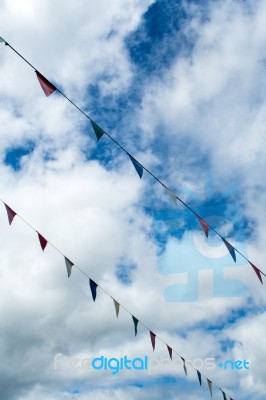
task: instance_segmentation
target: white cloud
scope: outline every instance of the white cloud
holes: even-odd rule
[[[164,289],[179,280],[174,275],[166,276],[159,273],[151,219],[140,207],[147,194],[148,181],[139,181],[128,159],[115,160],[115,169],[108,171],[96,161],[87,161],[82,151],[86,145],[89,153],[94,146],[93,139],[83,137],[84,119],[59,96],[44,97],[34,73],[7,48],[1,45],[1,81],[0,142],[2,160],[7,149],[31,139],[38,144],[32,155],[24,157],[22,170],[16,174],[2,162],[0,166],[2,194],[4,200],[135,315],[186,357],[211,357],[223,353],[219,341],[242,334],[249,354],[253,354],[253,345],[245,338],[241,326],[214,334],[205,332],[204,325],[225,323],[232,309],[246,303],[246,299],[208,298],[196,303],[169,303],[163,298]],[[94,399],[115,398],[161,398],[167,392],[170,398],[178,399],[184,396],[191,400],[199,397],[197,383],[182,389],[173,385],[153,385],[147,376],[145,390],[131,385],[126,374],[121,378],[81,372],[57,375],[53,369],[54,355],[60,352],[71,357],[80,354],[98,355],[100,351],[115,357],[124,353],[153,355],[148,334],[140,324],[138,337],[134,340],[133,321],[123,309],[117,322],[112,301],[99,290],[96,305],[91,299],[87,280],[74,269],[71,278],[67,278],[64,259],[49,246],[42,255],[36,233],[27,228],[17,216],[10,228],[2,205],[0,290],[4,301],[0,307],[1,323],[1,387],[5,399],[30,400],[34,398],[69,399],[85,399],[90,397],[85,393],[93,382],[96,386],[92,393]],[[142,127],[149,121],[149,129],[155,128],[158,121],[163,122],[168,140],[179,139],[175,133],[180,130],[209,154],[217,176],[228,179],[237,164],[244,185],[252,187],[244,197],[250,205],[253,179],[262,184],[264,107],[263,55],[265,6],[261,2],[252,14],[245,14],[240,6],[233,2],[223,2],[217,10],[213,9],[208,23],[202,27],[196,19],[191,22],[198,31],[199,38],[190,60],[178,60],[161,80],[146,88],[142,104]],[[0,21],[3,37],[12,44],[50,79],[63,85],[64,89],[81,105],[93,109],[93,99],[86,96],[87,85],[98,83],[102,95],[124,93],[131,84],[133,69],[124,46],[124,37],[136,28],[151,1],[107,1],[71,3],[29,0],[25,3],[8,0],[2,6]],[[115,277],[116,265],[121,262],[135,264],[132,286],[125,286]],[[229,379],[216,371],[212,378],[235,391],[239,385],[253,393],[248,379],[235,376]],[[266,299],[257,293],[258,284],[255,276],[245,270],[242,276],[256,302],[263,305]],[[255,350],[258,366],[259,392],[263,394],[262,361]],[[265,262],[260,247],[252,244],[251,251],[261,263]],[[143,160],[159,162],[158,157],[150,151],[143,155]],[[166,347],[157,340],[157,355],[165,356]],[[263,246],[263,222],[259,227],[259,243]],[[72,394],[66,391],[79,386],[80,393]],[[189,239],[185,236],[179,245],[189,246]],[[253,320],[254,330],[261,326],[262,321]],[[181,183],[188,171],[179,170]],[[181,367],[173,376],[184,376]],[[123,378],[130,386],[119,387]],[[246,45],[248,40],[253,42],[250,50]],[[196,376],[190,375],[189,380],[196,382]],[[140,375],[134,374],[129,379],[137,379]],[[177,168],[172,159],[172,172]],[[192,187],[200,187],[196,182],[191,182]],[[203,284],[207,286],[209,279],[205,277]],[[107,386],[102,388],[102,376]],[[247,143],[243,147],[243,134]],[[252,215],[258,217],[256,209]]]

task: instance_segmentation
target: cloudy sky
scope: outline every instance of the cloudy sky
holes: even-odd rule
[[[0,272],[0,394],[4,400],[63,399],[71,400],[138,399],[204,399],[210,396],[205,378],[200,388],[194,369],[188,365],[188,377],[175,353],[171,365],[165,344],[158,339],[153,353],[148,332],[140,323],[136,339],[131,313],[140,320],[234,399],[264,399],[266,391],[265,356],[266,292],[244,258],[238,256],[235,264],[220,239],[213,235],[207,240],[194,216],[180,204],[174,205],[161,186],[145,172],[141,181],[127,156],[105,136],[97,143],[89,121],[56,92],[46,99],[32,69],[1,42],[0,53],[0,172],[1,198],[57,248],[61,254],[50,245],[42,253],[36,233],[17,216],[9,227],[4,205],[0,204],[1,263]],[[266,271],[265,245],[266,199],[265,181],[266,71],[266,1],[230,0],[183,1],[173,0],[100,0],[96,1],[2,0],[0,4],[0,35],[16,49],[135,157],[227,238],[249,259],[262,270]],[[72,359],[91,360],[102,355],[106,357],[150,357],[149,371],[121,371],[114,376],[109,370],[96,371],[90,366],[71,365]],[[96,302],[92,302],[88,279],[75,268],[68,280],[63,253],[130,311],[121,308],[118,320],[112,299],[98,288]],[[216,365],[227,360],[247,360],[251,369],[235,370],[220,368]],[[207,358],[215,358],[215,368],[209,369],[199,363]],[[213,399],[222,399],[221,391],[213,387]]]

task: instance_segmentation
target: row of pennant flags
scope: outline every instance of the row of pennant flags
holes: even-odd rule
[[[126,153],[133,165],[140,179],[142,178],[144,170],[157,181],[164,189],[176,206],[178,201],[192,213],[198,220],[207,238],[209,237],[210,230],[214,232],[220,237],[235,263],[236,261],[236,252],[247,261],[254,271],[259,281],[263,284],[262,276],[266,277],[265,273],[248,259],[236,248],[218,232],[211,226],[195,211],[185,202],[181,198],[177,196],[158,178],[127,151],[81,109],[59,89],[46,78],[28,61],[16,50],[8,43],[4,39],[0,37],[0,43],[3,43],[16,53],[21,58],[35,71],[38,80],[43,91],[47,97],[57,91],[90,121],[93,130],[98,141],[105,135],[124,152]],[[212,397],[213,385],[214,385],[221,391],[224,400],[234,400],[226,394],[223,390],[216,385],[192,366],[196,370],[200,386],[202,383],[202,375],[206,378],[207,384]],[[83,271],[78,266],[77,268],[89,278],[89,284],[93,300],[96,301],[98,284],[93,280]],[[155,350],[156,337],[164,343],[166,344],[169,355],[172,361],[173,349],[154,333],[150,330],[150,337],[153,350]],[[17,213],[4,202],[10,226]],[[41,248],[44,251],[48,243],[47,239],[33,228],[31,227],[35,231],[37,232]],[[70,277],[74,263],[64,256],[68,277]],[[117,318],[119,314],[120,304],[102,288],[113,300]],[[135,335],[136,337],[139,321],[136,317],[131,314],[133,319]],[[181,357],[185,374],[187,375],[187,361],[175,351],[173,351]]]
[[[144,166],[126,150],[103,129],[88,115],[71,100],[60,90],[33,67],[33,65],[28,61],[16,50],[8,43],[4,39],[0,37],[0,43],[2,42],[16,53],[20,57],[32,68],[34,69],[38,80],[43,91],[47,97],[57,91],[64,97],[78,110],[88,119],[90,120],[92,128],[98,141],[105,135],[109,137],[111,141],[117,145],[121,150],[125,152],[131,161],[139,177],[142,178],[144,170],[159,183],[160,183],[168,195],[176,206],[178,201],[192,213],[198,220],[207,238],[208,238],[210,230],[216,233],[221,238],[232,258],[236,263],[236,252],[247,261],[254,271],[261,284],[263,284],[262,276],[266,277],[266,274],[245,256],[227,240],[214,228],[207,223],[202,217],[185,202],[177,196],[158,178]]]
[[[74,265],[81,273],[87,277],[89,281],[89,285],[93,301],[95,302],[97,297],[97,287],[101,288],[113,301],[115,309],[116,317],[118,318],[121,307],[132,316],[135,337],[137,336],[139,324],[143,325],[149,332],[152,348],[154,352],[156,344],[156,338],[162,342],[166,345],[169,356],[172,362],[173,357],[173,353],[177,354],[181,359],[183,363],[183,367],[185,375],[187,376],[187,366],[189,366],[196,371],[196,372],[200,386],[202,386],[203,378],[204,377],[207,383],[208,388],[211,396],[213,395],[213,387],[215,387],[221,391],[224,400],[233,400],[225,391],[218,386],[212,381],[203,374],[197,369],[193,367],[190,363],[170,346],[162,339],[151,330],[142,322],[132,314],[129,311],[101,286],[88,276],[86,272],[76,265],[50,242],[39,232],[28,223],[25,219],[21,217],[8,205],[4,201],[0,199],[5,207],[8,219],[9,225],[11,225],[13,221],[16,216],[18,217],[25,223],[35,232],[37,233],[38,239],[42,250],[44,251],[48,244],[48,243],[57,251],[64,257],[67,274],[68,278],[71,276]]]

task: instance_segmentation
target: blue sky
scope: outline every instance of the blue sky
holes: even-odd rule
[[[264,21],[266,9],[262,1],[135,1],[94,2],[88,9],[85,0],[78,5],[28,0],[22,7],[17,0],[8,0],[1,7],[1,35],[132,154],[200,214],[207,219],[244,254],[265,271],[264,243],[265,239],[265,142],[264,127],[266,122]],[[105,136],[97,143],[89,123],[58,94],[45,98],[33,72],[6,47],[1,45],[0,66],[3,79],[0,85],[1,156],[2,198],[125,306],[187,358],[250,359],[253,368],[247,373],[216,370],[203,372],[221,387],[226,388],[234,399],[264,399],[266,390],[262,351],[265,317],[265,291],[245,261],[239,255],[235,265],[220,239],[213,235],[207,240],[194,216],[181,205],[174,206],[160,185],[145,172],[141,181],[127,156]],[[178,399],[185,395],[189,399],[204,398],[209,394],[205,382],[202,391],[192,370],[187,380],[181,367],[175,372],[169,367],[156,372],[154,376],[93,374],[83,371],[54,371],[52,366],[55,353],[63,353],[65,357],[105,354],[111,357],[144,355],[165,357],[165,348],[157,342],[154,354],[145,329],[141,328],[136,339],[133,334],[132,320],[123,311],[117,321],[110,301],[100,294],[95,304],[88,303],[88,284],[76,273],[67,281],[62,260],[48,247],[42,258],[36,244],[21,222],[15,222],[10,229],[5,223],[1,224],[3,269],[2,290],[9,314],[1,308],[3,347],[0,352],[6,368],[1,370],[3,393],[7,400],[28,400],[40,398],[85,400],[93,394],[93,398],[160,399],[163,392],[167,398]],[[15,363],[16,358],[23,361],[23,377]],[[15,382],[16,390],[4,382]],[[222,398],[218,390],[213,398]]]

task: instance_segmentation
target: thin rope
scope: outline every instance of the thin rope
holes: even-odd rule
[[[136,160],[141,166],[144,170],[167,190],[172,193],[179,202],[191,212],[200,220],[204,221],[204,222],[208,227],[208,229],[212,230],[216,234],[223,240],[224,238],[219,232],[208,223],[192,208],[178,196],[174,194],[174,192],[170,189],[158,178],[147,168],[140,163]],[[59,89],[55,87],[58,92],[74,107],[84,115],[88,119],[92,122],[92,118],[84,111],[74,102]],[[34,66],[6,41],[4,41],[6,46],[7,46],[11,49],[28,64],[31,68],[40,73]],[[101,128],[105,135],[109,137],[109,139],[128,155],[131,154],[121,145],[108,133]],[[250,264],[254,265],[243,253],[233,246],[232,246],[235,251],[241,256]],[[265,277],[266,275],[260,268],[256,267],[261,274]]]
[[[195,371],[199,371],[202,376],[207,380],[209,378],[193,366],[190,362],[186,360],[186,358],[182,356],[174,349],[165,342],[160,336],[156,334],[156,338],[162,343],[167,346],[171,348],[173,353],[177,354],[181,359],[185,360],[185,365],[187,365],[194,369]],[[15,216],[19,218],[32,230],[37,233],[41,233],[33,227],[28,221],[15,211],[16,215]],[[58,248],[45,237],[45,239],[53,249],[65,258],[70,259],[63,254]],[[93,279],[93,280],[96,284],[105,294],[111,298],[111,299],[116,300],[113,296]],[[75,264],[73,264],[79,271],[81,273],[90,280],[92,279],[84,270]],[[137,317],[139,323],[149,331],[154,333],[154,331],[149,328],[146,324],[139,319]],[[129,315],[133,316],[133,315],[123,304],[119,303],[120,307],[124,309]],[[212,383],[217,389],[222,390],[215,382],[211,381]],[[0,198],[0,200],[3,204],[4,206],[8,204],[5,201]],[[134,316],[136,319],[135,315]]]

